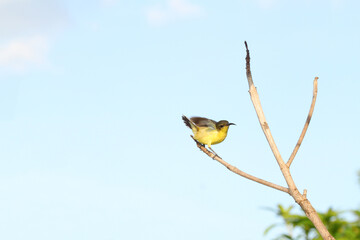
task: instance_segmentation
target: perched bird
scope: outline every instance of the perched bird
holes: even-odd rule
[[[234,123],[230,123],[226,120],[222,120],[218,122],[210,119],[199,117],[193,117],[189,119],[183,115],[182,118],[186,126],[192,130],[194,134],[193,138],[203,145],[207,145],[212,152],[217,155],[215,151],[211,147],[211,145],[217,144],[222,142],[226,138],[228,130],[230,125],[235,125]]]

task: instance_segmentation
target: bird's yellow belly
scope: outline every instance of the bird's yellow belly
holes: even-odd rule
[[[194,138],[200,143],[208,145],[208,146],[220,143],[224,140],[226,136],[226,132],[213,130],[204,129],[200,128],[198,131],[194,132]]]

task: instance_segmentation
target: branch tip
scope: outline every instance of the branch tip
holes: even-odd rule
[[[307,195],[307,189],[304,189],[303,191],[303,195],[306,199]]]
[[[254,84],[253,83],[252,76],[250,68],[250,54],[247,43],[245,40],[244,44],[245,42],[246,52],[246,59],[245,57],[246,63],[246,73],[249,86],[249,91],[250,89]]]
[[[311,120],[314,109],[317,96],[317,81],[318,77],[315,77],[313,84],[313,96],[312,101],[309,112],[302,131],[300,136],[289,159],[286,164],[289,169],[299,149],[304,138],[309,125]]]

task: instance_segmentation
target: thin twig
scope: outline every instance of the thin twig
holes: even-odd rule
[[[225,161],[220,157],[207,149],[204,145],[201,144],[197,141],[191,136],[197,144],[198,148],[210,157],[217,161],[223,165],[231,171],[241,176],[264,185],[284,192],[289,194],[289,189],[267,181],[256,177],[246,173],[233,166]]]
[[[306,199],[307,197],[307,189],[304,189],[303,191],[303,195]]]
[[[314,109],[317,96],[317,83],[318,77],[315,77],[313,84],[313,96],[312,101],[308,115],[304,127],[297,143],[287,163],[286,162],[287,167],[290,167],[298,151],[303,140],[311,120]]]
[[[250,54],[248,48],[247,42],[245,40],[246,52],[247,52],[246,59],[246,73],[248,81],[249,87],[253,85],[252,75],[250,69]]]

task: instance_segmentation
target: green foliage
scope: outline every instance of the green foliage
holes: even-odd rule
[[[325,212],[323,213],[319,213],[319,215],[325,225],[331,234],[338,240],[360,240],[360,210],[342,211],[336,211],[330,208]],[[281,205],[277,205],[277,209],[273,210],[279,217],[281,217],[286,227],[287,227],[288,233],[280,235],[273,240],[320,240],[322,239],[316,230],[312,223],[305,215],[301,214],[295,214],[292,212],[293,206],[286,208]],[[273,224],[265,230],[264,234],[266,234],[278,224]],[[353,220],[346,220],[343,215],[347,214],[346,213],[350,214]]]
[[[325,213],[318,213],[325,226],[335,239],[340,240],[360,240],[360,210],[338,211],[329,208]],[[283,222],[281,225],[285,225],[287,229],[287,234],[282,234],[273,240],[323,240],[312,223],[304,214],[297,214],[293,213],[293,206],[286,208],[279,204],[276,209],[269,209],[275,212],[276,215],[282,218]],[[266,234],[275,227],[280,224],[271,224],[263,233]],[[360,184],[360,170],[357,172],[359,184]],[[344,215],[348,215],[346,219]]]

